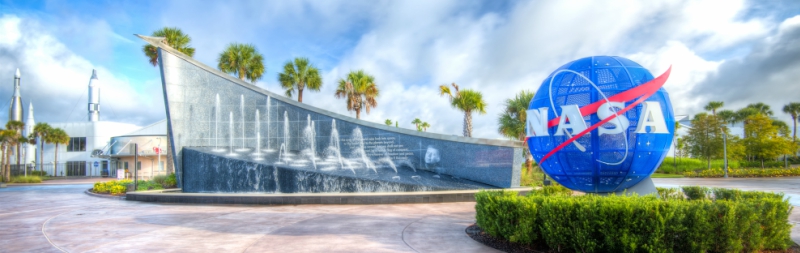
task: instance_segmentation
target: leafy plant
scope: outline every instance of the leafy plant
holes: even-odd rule
[[[527,196],[521,197],[514,192],[496,191],[483,191],[476,194],[476,222],[489,235],[520,243],[548,247],[549,251],[586,252],[730,252],[776,250],[785,250],[792,243],[789,239],[791,228],[787,217],[793,208],[781,194],[695,187],[682,190],[659,188],[662,199],[651,196],[600,196],[592,194],[577,196],[560,194],[548,195],[542,190],[534,191]],[[696,200],[686,200],[681,197],[685,194],[694,196]]]

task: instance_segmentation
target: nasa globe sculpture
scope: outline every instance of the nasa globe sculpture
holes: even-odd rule
[[[613,56],[594,56],[575,60],[560,67],[545,79],[528,107],[526,124],[527,142],[534,158],[545,172],[558,183],[573,190],[596,193],[620,192],[636,185],[649,177],[663,161],[672,143],[674,130],[674,117],[668,93],[662,88],[670,73],[671,68],[656,78],[644,67],[626,58]]]

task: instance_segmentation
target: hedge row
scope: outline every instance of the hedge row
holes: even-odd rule
[[[685,189],[690,192],[663,190],[658,194],[669,196],[661,199],[655,196],[601,196],[589,194],[580,196],[542,191],[534,191],[527,196],[517,196],[516,192],[486,191],[476,194],[477,224],[488,234],[514,242],[532,245],[536,248],[548,248],[553,251],[594,252],[729,252],[752,251],[767,249],[785,249],[790,246],[790,225],[787,220],[791,207],[781,194],[754,192],[696,187]],[[686,199],[684,194],[691,195],[692,199]]]
[[[729,168],[728,173],[729,177],[775,177],[796,176],[800,176],[800,168],[780,169],[737,169]],[[713,168],[711,169],[705,170],[698,172],[691,171],[682,173],[686,177],[724,177],[724,170],[721,168]]]

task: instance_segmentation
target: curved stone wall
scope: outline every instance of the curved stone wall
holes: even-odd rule
[[[168,124],[177,176],[184,192],[314,192],[389,191],[406,191],[518,187],[522,157],[522,142],[470,138],[420,132],[363,121],[304,104],[244,82],[196,61],[164,45],[156,38],[139,36],[159,49],[159,60],[167,112]],[[269,181],[297,185],[276,187]],[[287,176],[275,176],[270,173],[285,171]],[[342,184],[335,186],[322,186],[314,184]],[[352,184],[372,186],[358,188]]]

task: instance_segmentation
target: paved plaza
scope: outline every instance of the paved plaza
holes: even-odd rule
[[[474,222],[474,202],[458,203],[376,205],[309,205],[287,206],[201,205],[153,204],[94,197],[84,194],[91,184],[53,184],[38,186],[10,186],[0,191],[0,252],[129,252],[136,251],[183,252],[497,252],[472,240],[465,234],[464,229]],[[653,179],[660,186],[698,185],[732,187],[750,190],[783,191],[792,196],[800,195],[800,178],[770,178],[766,179]],[[800,221],[800,210],[795,209],[790,219],[795,224]],[[793,240],[800,243],[800,225],[793,229]]]

